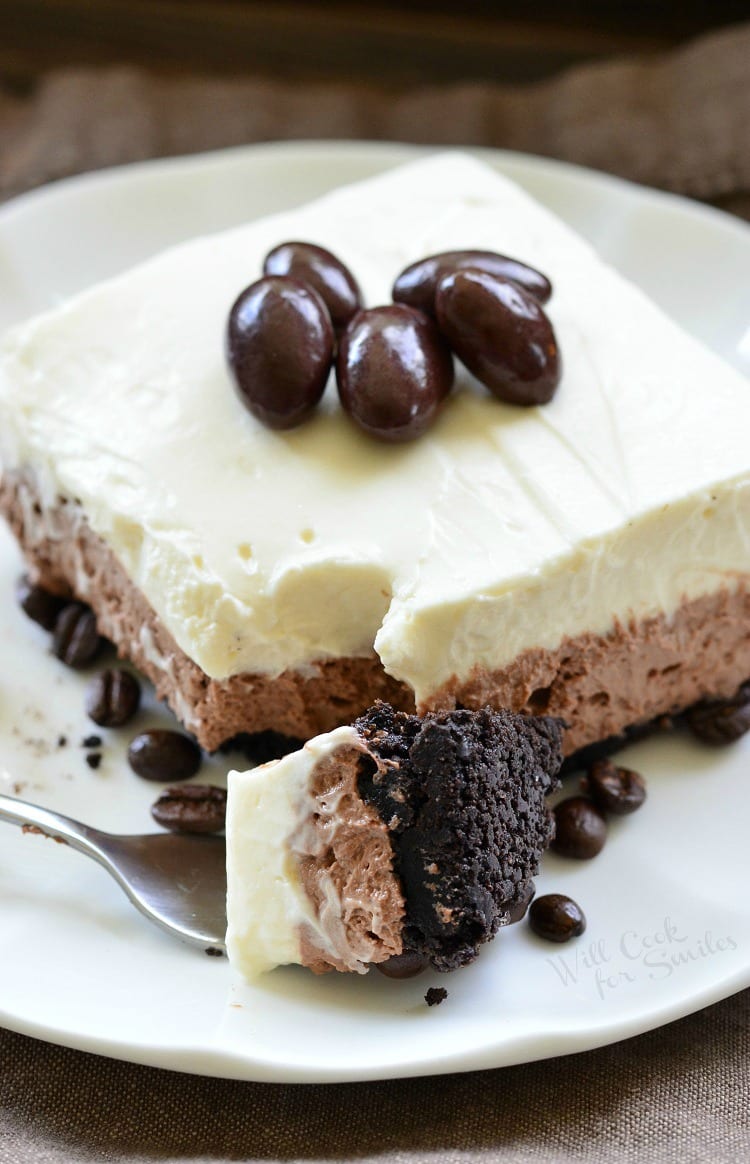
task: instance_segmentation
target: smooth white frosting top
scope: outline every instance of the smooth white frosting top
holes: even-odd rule
[[[0,444],[5,465],[33,465],[50,500],[58,493],[80,500],[94,529],[105,538],[184,651],[212,677],[306,668],[317,659],[378,651],[388,671],[413,685],[419,698],[477,663],[499,668],[526,647],[556,647],[565,635],[609,630],[614,619],[674,610],[683,598],[710,592],[750,572],[750,392],[746,381],[684,333],[562,223],[509,181],[471,157],[447,152],[327,195],[306,207],[180,246],[8,333],[0,354]],[[554,401],[539,409],[500,405],[465,373],[430,435],[408,446],[384,446],[359,433],[340,410],[332,382],[316,419],[287,434],[267,430],[244,409],[232,387],[222,348],[228,310],[240,290],[259,276],[266,251],[287,239],[305,239],[331,248],[351,267],[370,305],[389,301],[393,279],[408,262],[443,249],[489,247],[538,266],[555,284],[548,311],[557,333],[565,373]]]

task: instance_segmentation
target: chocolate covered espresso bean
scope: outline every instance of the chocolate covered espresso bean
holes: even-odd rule
[[[603,759],[594,763],[590,768],[584,782],[585,789],[598,808],[613,815],[627,815],[641,807],[646,798],[646,787],[642,776],[633,770],[615,765],[611,760]]]
[[[534,933],[546,940],[561,943],[581,935],[586,929],[586,920],[582,910],[574,900],[562,894],[549,894],[538,898],[531,904],[528,916],[529,924]]]
[[[328,309],[334,329],[338,332],[344,328],[362,305],[359,286],[348,268],[334,255],[324,248],[307,242],[289,241],[274,248],[266,257],[263,268],[264,275],[290,276],[311,286],[320,296]]]
[[[376,970],[386,977],[401,980],[416,976],[424,971],[428,964],[425,958],[415,950],[405,950],[400,954],[394,955],[382,962],[374,964]]]
[[[547,303],[552,293],[551,283],[541,272],[518,260],[494,252],[481,250],[459,250],[438,253],[421,259],[404,269],[395,281],[392,291],[393,300],[419,309],[434,316],[436,311],[435,301],[438,284],[445,275],[469,268],[511,281],[523,287],[541,304]]]
[[[423,313],[404,305],[392,304],[358,312],[341,337],[336,367],[337,383],[342,406],[357,425],[370,435],[389,442],[404,442],[416,439],[431,425],[452,386],[454,373],[452,356],[434,321]]]
[[[750,683],[745,683],[734,697],[724,700],[714,700],[701,702],[690,708],[687,714],[687,723],[693,734],[704,743],[716,746],[726,745],[734,742],[743,736],[750,728]]]
[[[581,860],[590,859],[598,855],[605,843],[607,835],[607,825],[604,817],[597,807],[588,799],[579,796],[569,798],[560,802],[554,809],[556,831],[551,847],[561,855]]]
[[[152,729],[135,737],[130,744],[127,755],[130,766],[135,773],[143,778],[151,781],[169,783],[190,778],[196,774],[201,766],[202,756],[200,748],[193,739],[178,732],[164,729]]]
[[[226,335],[226,353],[239,397],[251,413],[268,426],[275,429],[289,429],[301,423],[311,415],[324,391],[332,363],[334,347],[334,334],[330,316],[324,302],[312,287],[289,277],[269,276],[257,281],[242,292],[231,308]]]
[[[529,881],[520,888],[514,901],[508,906],[506,918],[503,924],[509,925],[515,924],[523,919],[526,915],[533,899],[535,895],[535,886],[533,881]]]
[[[547,403],[553,396],[561,377],[561,361],[552,325],[538,301],[524,288],[481,271],[466,269],[443,276],[438,285],[435,300],[438,325],[456,354],[470,371],[501,401],[517,405],[531,406]]]

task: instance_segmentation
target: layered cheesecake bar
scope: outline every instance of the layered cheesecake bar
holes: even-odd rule
[[[93,606],[101,631],[150,678],[184,724],[211,750],[239,732],[273,730],[305,739],[348,722],[380,697],[403,711],[492,707],[564,718],[566,752],[709,696],[729,696],[750,673],[750,398],[747,382],[681,330],[557,218],[509,181],[471,156],[446,152],[326,195],[305,207],[181,245],[9,332],[0,347],[1,503],[37,580],[55,591],[74,594]],[[563,378],[551,403],[526,409],[498,402],[460,366],[454,391],[429,433],[411,444],[388,446],[361,433],[341,410],[332,381],[314,418],[284,433],[267,428],[243,407],[231,383],[223,346],[228,311],[242,289],[258,277],[268,250],[292,238],[330,248],[357,276],[367,305],[385,303],[402,268],[433,252],[477,247],[511,255],[545,272],[555,289],[547,306],[562,356]]]
[[[379,703],[354,723],[309,740],[301,750],[250,771],[230,773],[227,826],[228,914],[227,950],[232,963],[249,979],[278,965],[296,963],[320,973],[333,970],[363,973],[375,964],[400,977],[428,966],[445,972],[470,962],[501,927],[521,918],[533,894],[533,878],[555,828],[544,798],[556,787],[561,758],[562,724],[548,717],[525,717],[509,713],[454,711],[415,717]]]

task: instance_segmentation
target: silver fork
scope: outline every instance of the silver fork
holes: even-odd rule
[[[115,835],[85,825],[56,812],[0,794],[0,819],[64,842],[97,861],[114,877],[139,911],[164,929],[191,944],[207,951],[224,953],[226,927],[226,887],[225,842],[223,837],[173,834]]]

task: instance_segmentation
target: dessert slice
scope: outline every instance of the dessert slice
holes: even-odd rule
[[[349,721],[379,697],[406,710],[492,706],[561,716],[567,721],[566,752],[709,697],[728,697],[750,674],[750,400],[747,382],[677,327],[568,228],[518,187],[472,157],[443,153],[334,192],[305,207],[178,247],[10,332],[0,348],[1,504],[39,582],[92,604],[102,631],[151,678],[186,726],[210,749],[238,733],[269,730],[304,739]],[[551,279],[554,293],[546,306],[562,356],[563,378],[551,403],[525,409],[497,402],[464,368],[434,427],[414,443],[390,447],[362,434],[341,410],[332,381],[311,421],[287,432],[271,431],[248,413],[235,392],[222,348],[229,310],[241,290],[260,275],[265,254],[288,239],[306,239],[335,252],[359,280],[367,305],[386,303],[402,268],[432,252],[470,248],[498,251],[531,264]]]
[[[228,893],[228,953],[233,963],[248,979],[279,964],[300,963],[316,971],[363,971],[409,952],[413,962],[448,971],[469,962],[500,927],[521,915],[531,897],[531,881],[553,833],[552,819],[544,797],[556,787],[561,758],[561,724],[550,717],[534,718],[487,710],[428,714],[423,720],[380,703],[354,723],[311,740],[299,751],[250,771],[230,773],[227,827]]]

